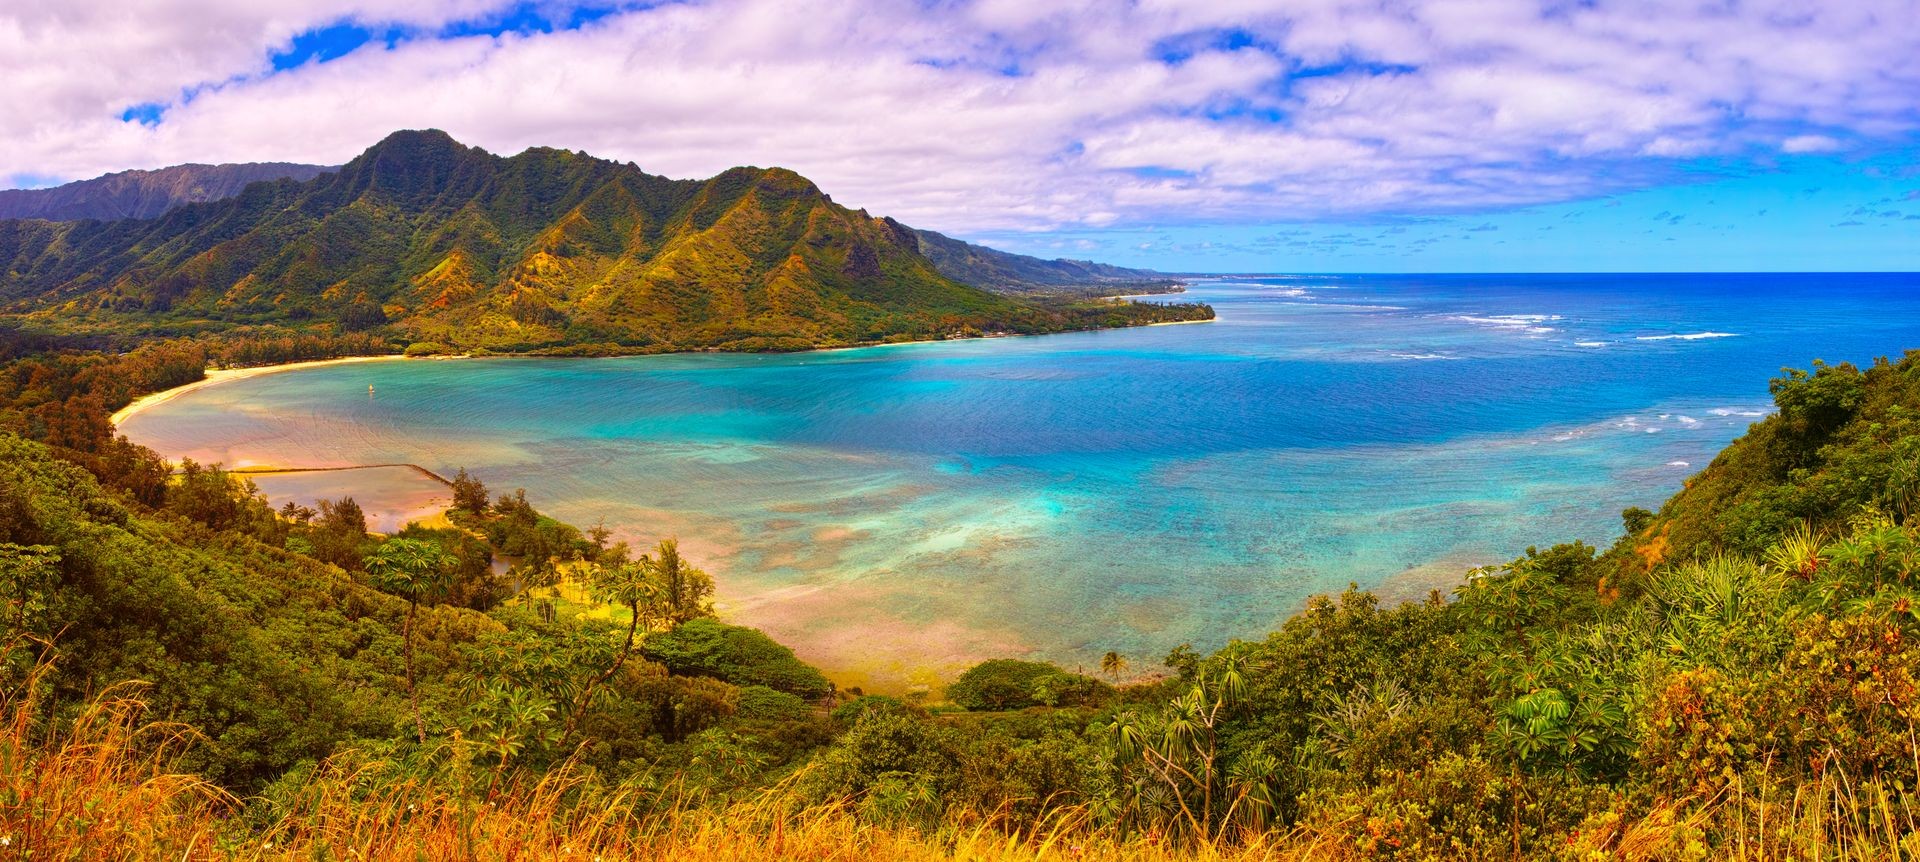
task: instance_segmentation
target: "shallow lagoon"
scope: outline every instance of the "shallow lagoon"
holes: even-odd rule
[[[1221,320],[1207,324],[770,356],[694,355],[596,360],[509,359],[345,365],[256,377],[196,391],[133,416],[123,430],[172,457],[302,467],[409,462],[446,474],[464,465],[497,490],[524,487],[540,507],[581,526],[601,520],[637,544],[671,533],[719,578],[727,616],[768,630],[848,683],[900,687],[989,655],[1029,655],[1085,665],[1112,648],[1149,667],[1173,645],[1260,636],[1312,594],[1357,583],[1407,597],[1456,581],[1467,566],[1510,558],[1532,543],[1613,540],[1623,506],[1654,506],[1765,410],[1767,378],[1814,357],[1862,362],[1920,344],[1920,280],[1912,276],[1499,276],[1258,278],[1197,282],[1188,297],[1215,303]]]

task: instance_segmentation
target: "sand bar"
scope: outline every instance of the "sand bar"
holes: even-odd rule
[[[297,362],[284,364],[224,369],[208,369],[204,379],[140,397],[111,415],[110,420],[115,426],[119,426],[136,413],[189,392],[226,382],[281,372],[338,364],[400,360],[407,358],[398,354],[350,357]]]

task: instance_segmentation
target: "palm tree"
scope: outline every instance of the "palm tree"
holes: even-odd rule
[[[714,588],[713,581],[707,573],[687,563],[677,550],[677,540],[670,538],[661,541],[652,560],[651,573],[660,587],[665,621],[672,626],[712,614],[711,599]]]
[[[1272,783],[1278,764],[1257,756],[1221,769],[1220,732],[1227,713],[1245,700],[1247,665],[1243,657],[1231,657],[1199,667],[1188,692],[1169,701],[1158,714],[1124,711],[1104,728],[1113,762],[1132,797],[1126,816],[1179,808],[1179,818],[1195,835],[1212,839],[1216,820],[1223,831],[1236,814],[1263,821],[1271,813]],[[1232,799],[1223,816],[1217,817],[1219,802]]]
[[[1101,668],[1104,673],[1117,681],[1118,677],[1128,666],[1127,659],[1116,651],[1109,651],[1101,658]]]
[[[403,643],[407,688],[419,741],[425,743],[425,733],[415,680],[413,633],[417,609],[422,599],[430,600],[444,590],[454,559],[438,544],[430,541],[407,539],[391,539],[380,545],[366,560],[365,567],[371,581],[377,588],[406,597],[409,603],[403,626]]]

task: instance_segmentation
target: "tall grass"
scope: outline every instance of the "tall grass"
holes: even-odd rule
[[[1125,837],[1099,827],[1080,809],[1065,809],[1040,825],[1009,829],[992,817],[955,816],[933,827],[874,824],[839,806],[809,806],[783,786],[729,804],[699,804],[689,795],[664,796],[608,787],[568,768],[498,784],[453,768],[422,779],[386,761],[342,755],[270,799],[241,800],[169,766],[192,735],[183,727],[145,720],[137,686],[118,686],[55,727],[44,721],[37,696],[44,667],[15,692],[0,692],[6,724],[0,739],[0,860],[455,860],[481,862],[585,862],[589,860],[845,860],[849,862],[923,862],[927,860],[1147,862],[1232,862],[1359,859],[1360,829],[1349,823],[1321,824],[1215,844],[1196,844],[1151,834]],[[1910,790],[1829,771],[1816,782],[1790,787],[1736,782],[1715,798],[1657,804],[1630,815],[1616,811],[1596,816],[1559,846],[1535,855],[1567,859],[1920,860],[1920,805]],[[1490,848],[1472,858],[1505,859],[1511,848]]]
[[[169,765],[190,739],[190,730],[177,725],[145,722],[136,684],[124,684],[109,690],[55,729],[41,727],[38,699],[50,666],[41,664],[28,673],[24,684],[0,693],[6,723],[0,737],[0,859],[77,860],[200,858],[210,852],[223,812],[230,809],[234,800],[215,786],[195,776],[171,772]]]
[[[1770,786],[1755,788],[1738,781],[1713,800],[1660,803],[1631,822],[1613,824],[1572,841],[1569,855],[1576,858],[1636,860],[1725,859],[1741,862],[1885,862],[1920,859],[1920,802],[1911,790],[1880,781],[1854,782],[1835,769],[1808,783],[1790,787]]]

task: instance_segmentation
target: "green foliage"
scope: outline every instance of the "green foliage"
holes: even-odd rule
[[[1555,774],[1515,777],[1488,759],[1469,753],[1442,751],[1368,786],[1316,788],[1310,799],[1302,828],[1322,838],[1318,845],[1328,858],[1367,858],[1427,860],[1560,858],[1569,834],[1608,800],[1603,790],[1570,782]]]
[[[202,742],[190,750],[186,765],[234,788],[257,787],[301,760],[319,757],[351,738],[385,736],[401,708],[396,639],[402,605],[347,581],[338,571],[235,532],[214,533],[200,524],[160,518],[128,508],[84,471],[55,457],[46,447],[0,433],[0,533],[0,548],[6,548],[9,609],[31,609],[8,624],[51,643],[55,658],[51,697],[76,699],[116,681],[146,680],[145,695],[157,710],[197,729]]]
[[[806,701],[797,696],[760,685],[749,685],[741,688],[738,694],[736,714],[740,718],[758,721],[796,721],[804,719],[813,712],[813,707]]]
[[[479,527],[491,545],[505,555],[518,558],[517,573],[524,581],[534,584],[549,584],[558,576],[557,567],[560,563],[584,559],[596,551],[575,528],[539,513],[526,498],[524,489],[518,489],[511,495],[501,494],[488,511],[476,512],[462,508],[457,513],[463,516],[458,522]]]
[[[421,713],[415,675],[414,644],[415,619],[419,603],[436,599],[446,589],[454,559],[436,543],[415,539],[395,538],[380,544],[365,561],[369,580],[377,588],[407,598],[409,605],[402,632],[407,687],[420,744],[425,745],[427,733]]]
[[[381,543],[364,561],[369,580],[377,588],[414,602],[432,601],[441,595],[448,585],[454,561],[453,557],[436,543],[422,539],[394,538]]]
[[[1650,532],[1658,532],[1667,557],[1706,558],[1722,552],[1758,557],[1782,535],[1805,524],[1818,533],[1838,530],[1864,505],[1878,505],[1900,520],[1920,496],[1920,385],[1920,357],[1912,353],[1898,362],[1877,361],[1863,372],[1852,366],[1815,363],[1812,371],[1789,369],[1771,385],[1780,412],[1754,425],[1746,436],[1734,442],[1662,508]]]
[[[203,467],[190,459],[183,459],[171,484],[166,487],[164,503],[166,509],[215,531],[233,531],[247,534],[271,544],[282,544],[287,534],[286,526],[258,494],[258,490],[251,481],[225,472],[216,465]]]
[[[1105,682],[1085,675],[1065,672],[1040,676],[1031,683],[1030,696],[1040,705],[1051,707],[1095,707],[1103,705],[1111,699],[1114,693],[1113,688]]]
[[[453,496],[453,507],[475,515],[484,513],[489,504],[489,496],[485,485],[478,479],[470,475],[464,467],[459,469],[450,484]]]
[[[974,666],[959,676],[946,690],[947,699],[968,710],[998,710],[1021,709],[1036,706],[1091,706],[1104,702],[1111,694],[1111,686],[1092,678],[1067,672],[1051,663],[1003,659],[992,659]]]
[[[1285,778],[1282,763],[1261,744],[1235,752],[1223,743],[1223,733],[1248,695],[1247,661],[1241,656],[1224,656],[1200,668],[1189,686],[1155,712],[1122,711],[1103,729],[1119,791],[1110,801],[1110,814],[1124,824],[1164,828],[1211,840],[1230,827],[1264,832],[1281,813],[1280,800]]]
[[[1178,288],[1178,282],[1151,271],[1123,268],[1085,261],[1064,259],[1046,260],[1011,254],[957,240],[932,231],[911,229],[888,220],[890,228],[913,233],[919,250],[945,275],[958,281],[998,292],[1020,294],[1107,295],[1155,293]]]
[[[297,539],[301,553],[350,571],[362,569],[365,554],[374,544],[366,528],[363,510],[350,496],[336,500],[319,500],[317,512],[290,509],[282,514],[290,514],[299,526],[295,528],[289,546]]]
[[[1783,368],[1783,376],[1770,382],[1770,390],[1780,411],[1782,422],[1795,426],[1797,435],[1810,440],[1817,440],[1831,434],[1852,419],[1865,397],[1862,374],[1850,363],[1830,366],[1816,359],[1812,371]]]
[[[866,812],[883,820],[897,820],[910,812],[930,819],[939,800],[959,787],[962,776],[961,738],[955,731],[886,710],[873,710],[863,713],[850,729],[829,749],[814,759],[811,769],[801,777],[803,793],[823,801],[849,801],[866,806]]]
[[[460,529],[431,529],[409,523],[395,538],[430,542],[438,546],[449,558],[444,582],[437,596],[437,601],[478,611],[489,611],[512,596],[513,590],[512,582],[494,567],[492,550],[487,543]]]
[[[48,610],[52,592],[58,584],[60,555],[56,547],[45,545],[24,545],[0,541],[0,595],[4,595],[4,605],[0,605],[0,644],[8,645],[0,666],[0,686],[10,691],[22,690],[34,669],[34,656],[16,647],[20,643],[35,639],[44,641],[50,635],[42,627],[43,616]]]
[[[677,674],[711,677],[741,686],[760,685],[810,700],[820,699],[830,693],[831,685],[820,672],[796,658],[790,649],[777,643],[755,629],[726,625],[710,619],[698,618],[682,623],[671,630],[651,636],[643,644],[642,651],[647,659],[660,664]]]
[[[641,567],[657,618],[670,625],[679,625],[712,615],[711,597],[714,590],[713,581],[707,573],[691,565],[679,553],[676,539],[668,538],[660,541],[653,554],[643,558]]]
[[[898,698],[884,695],[860,695],[834,708],[830,713],[832,720],[850,725],[856,722],[868,712],[876,711],[902,714],[910,716],[926,717],[926,712]]]

